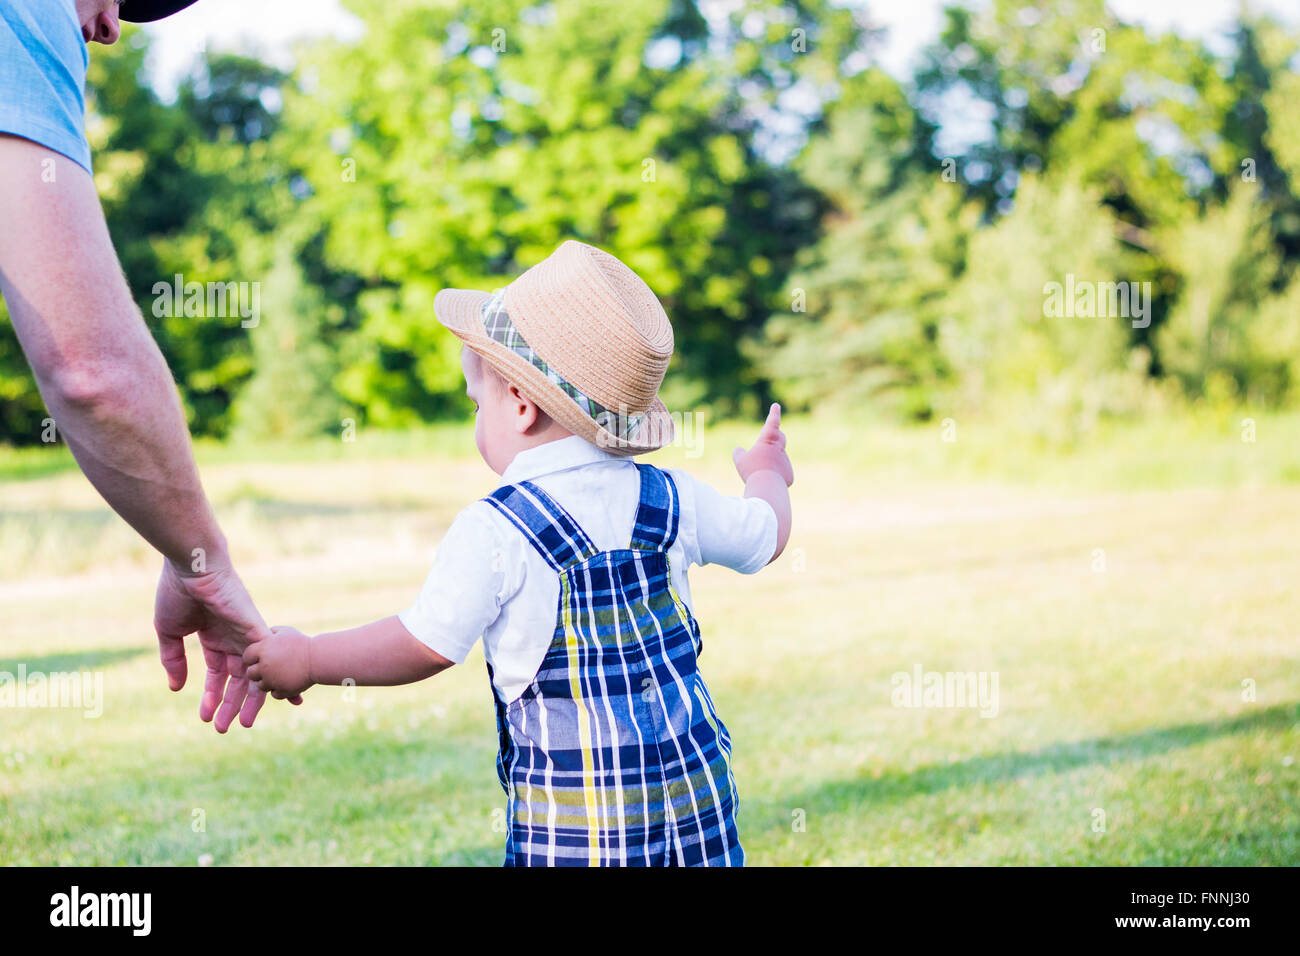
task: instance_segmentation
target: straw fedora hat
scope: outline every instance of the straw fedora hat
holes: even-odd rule
[[[674,424],[658,393],[674,347],[672,326],[660,302],[644,281],[611,253],[570,239],[496,293],[457,289],[440,289],[434,300],[435,318],[565,428],[614,454],[628,456],[653,451],[674,440]]]

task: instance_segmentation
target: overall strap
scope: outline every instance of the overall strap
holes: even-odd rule
[[[502,486],[483,499],[507,517],[523,534],[526,539],[557,571],[563,571],[568,564],[589,558],[597,553],[595,546],[574,519],[552,498],[533,482],[524,481],[516,484]]]
[[[668,551],[678,534],[680,512],[678,491],[674,481],[668,473],[648,464],[636,463],[640,476],[640,498],[636,514],[631,545],[632,549]]]

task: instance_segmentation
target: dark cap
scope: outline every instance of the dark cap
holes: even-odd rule
[[[119,9],[119,18],[124,21],[131,22],[149,22],[159,20],[193,4],[197,0],[122,0]]]

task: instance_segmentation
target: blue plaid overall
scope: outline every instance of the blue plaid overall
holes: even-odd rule
[[[506,866],[743,865],[744,858],[735,823],[738,795],[730,764],[731,741],[696,666],[702,645],[698,624],[669,581],[668,552],[679,526],[678,492],[671,476],[639,462],[640,496],[630,547],[599,552],[574,519],[539,487],[528,481],[501,487],[485,500],[506,516],[557,572],[561,584],[554,637],[531,685],[508,704],[493,685],[500,745],[496,769],[508,797]]]

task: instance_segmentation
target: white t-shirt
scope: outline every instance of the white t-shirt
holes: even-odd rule
[[[431,571],[414,603],[397,617],[416,638],[447,659],[461,664],[481,635],[498,692],[510,703],[530,685],[554,636],[560,586],[557,573],[503,514],[481,500],[460,511],[439,545]],[[502,475],[502,485],[532,480],[572,516],[601,551],[629,547],[639,496],[639,473],[633,460],[612,454],[576,435],[521,451]],[[777,543],[777,516],[764,499],[724,495],[679,469],[666,469],[679,488],[679,533],[667,553],[672,585],[694,614],[686,572],[690,564],[720,564],[749,575],[769,563]]]

